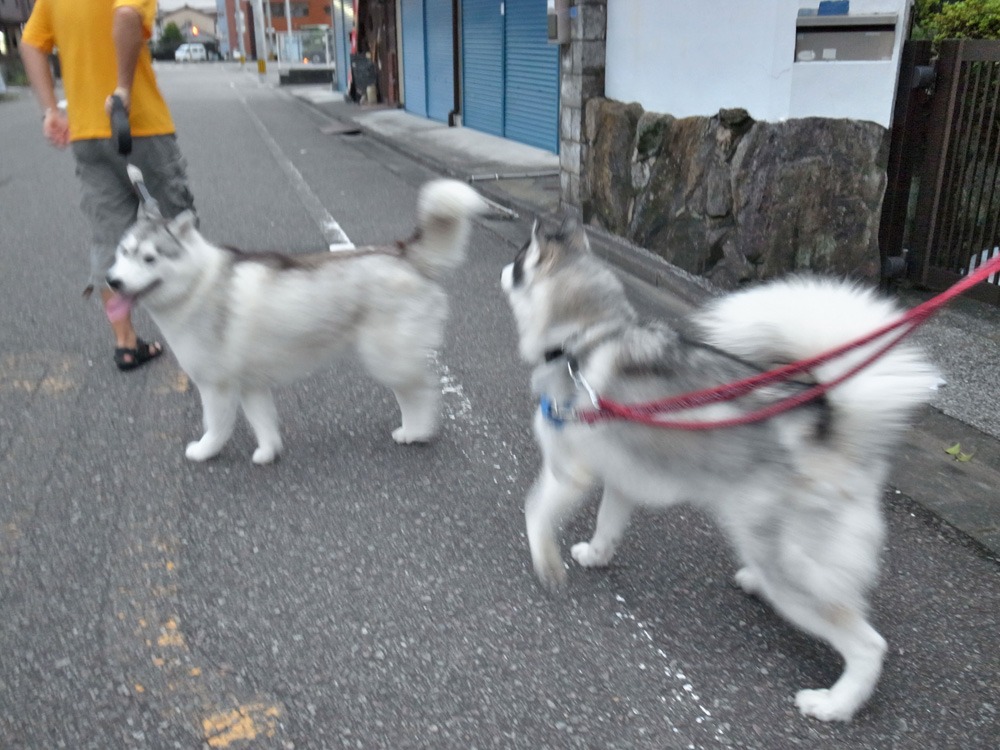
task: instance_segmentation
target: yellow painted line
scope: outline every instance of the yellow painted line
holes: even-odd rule
[[[185,638],[178,628],[177,623],[173,618],[169,618],[161,629],[161,633],[157,640],[157,644],[162,647],[171,647],[186,648]]]
[[[77,360],[55,352],[34,352],[20,355],[9,355],[0,360],[0,391],[18,391],[28,393],[40,392],[46,395],[62,394],[74,389],[79,385],[72,376],[73,370],[78,367]]]
[[[227,748],[234,742],[242,740],[251,740],[261,737],[274,737],[276,732],[276,719],[282,713],[277,706],[258,703],[239,706],[235,709],[212,714],[202,719],[203,734],[208,746],[215,748]]]
[[[168,395],[171,393],[187,393],[191,388],[191,384],[189,378],[183,370],[178,369],[174,369],[168,373],[164,381],[155,386],[152,390],[158,395]]]
[[[178,599],[183,591],[179,574],[183,567],[178,554],[178,542],[156,533],[147,544],[132,550],[135,565],[149,572],[149,578],[141,598],[133,603],[137,610],[133,615],[139,627],[133,630],[137,643],[145,643],[150,659],[131,680],[135,694],[144,693],[176,706],[189,704],[198,707],[184,720],[194,727],[201,726],[202,737],[198,747],[244,749],[247,742],[264,741],[270,748],[283,728],[279,720],[284,710],[280,702],[261,694],[239,695],[228,685],[226,671],[200,664],[196,653],[192,653],[183,630],[184,623],[166,600]]]

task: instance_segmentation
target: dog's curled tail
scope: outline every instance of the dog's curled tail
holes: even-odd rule
[[[862,337],[897,319],[902,312],[893,302],[859,285],[828,278],[800,276],[765,284],[715,300],[695,317],[710,344],[766,367],[814,357]],[[870,365],[828,392],[827,399],[832,408],[832,430],[839,439],[847,442],[856,450],[880,453],[898,439],[916,409],[930,400],[941,376],[914,345],[905,342],[895,346]],[[818,382],[829,382],[852,368],[889,340],[886,336],[816,368],[810,373]]]
[[[471,232],[471,220],[473,216],[486,212],[488,206],[482,197],[473,189],[464,183],[456,180],[437,180],[425,184],[420,191],[417,208],[418,214],[418,228],[416,236],[406,244],[406,255],[425,275],[438,280],[457,267],[464,261],[466,248]]]

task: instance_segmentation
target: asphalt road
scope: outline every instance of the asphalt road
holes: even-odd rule
[[[272,468],[251,465],[252,440],[243,425],[217,460],[201,466],[184,461],[183,448],[201,426],[198,399],[170,357],[128,375],[113,369],[111,344],[99,309],[79,299],[86,269],[86,237],[70,155],[45,146],[33,101],[0,102],[0,639],[0,747],[7,749],[230,748],[987,748],[999,745],[998,565],[978,547],[891,489],[885,503],[890,530],[873,618],[892,649],[872,704],[849,725],[825,725],[799,717],[791,701],[796,689],[832,683],[841,666],[832,651],[799,634],[730,583],[734,565],[713,525],[689,510],[637,519],[613,567],[604,573],[572,569],[564,597],[545,596],[532,579],[523,529],[522,501],[538,463],[529,425],[533,407],[498,275],[529,231],[523,222],[486,219],[476,229],[469,261],[449,283],[453,312],[440,362],[447,417],[442,437],[427,447],[398,447],[389,437],[398,417],[392,397],[349,362],[278,394],[287,451]],[[329,243],[317,221],[317,205],[327,210],[355,244],[406,237],[412,229],[416,191],[429,171],[363,136],[323,135],[317,115],[233,65],[161,66],[159,76],[175,115],[205,235],[247,249],[321,250]],[[650,288],[628,284],[641,311],[654,316],[673,307]],[[593,519],[589,513],[566,528],[567,542],[585,538]],[[139,318],[140,333],[153,335],[151,323]]]

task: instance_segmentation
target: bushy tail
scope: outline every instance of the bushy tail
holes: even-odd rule
[[[418,233],[406,244],[406,255],[420,271],[431,278],[439,280],[464,261],[465,251],[471,232],[471,217],[486,212],[487,204],[477,192],[464,183],[454,180],[437,180],[425,184],[421,189],[418,201]]]
[[[695,317],[708,342],[722,349],[766,367],[813,357],[870,333],[897,318],[902,313],[897,306],[868,289],[833,279],[803,276],[769,283],[713,301]],[[827,398],[833,409],[833,432],[862,452],[883,447],[897,439],[915,410],[929,400],[940,380],[939,374],[914,345],[904,342],[829,392]],[[829,382],[850,369],[885,342],[885,337],[814,369],[812,375],[818,382]]]

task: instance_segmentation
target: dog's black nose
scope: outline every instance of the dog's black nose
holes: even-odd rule
[[[109,275],[106,279],[108,286],[112,289],[117,291],[121,289],[122,285],[122,281],[116,278]]]

